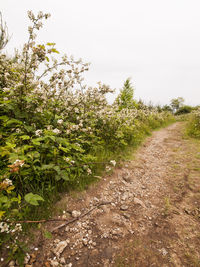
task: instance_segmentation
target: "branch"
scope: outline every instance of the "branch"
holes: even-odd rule
[[[65,220],[67,219],[46,219],[34,221],[30,220],[25,220],[13,221],[9,221],[5,220],[4,222],[3,220],[0,222],[11,223],[9,224],[15,223],[13,224],[22,223],[37,223],[54,222],[65,221],[65,223],[58,226],[51,231],[53,232],[57,230],[74,222],[84,217],[90,213],[95,209],[103,205],[107,205],[112,203],[110,202],[106,202],[104,201],[94,206],[86,212],[80,215],[80,216],[68,221]]]
[[[60,225],[56,227],[51,231],[52,233],[63,227],[68,225],[84,217],[90,213],[95,209],[103,205],[107,205],[112,203],[110,202],[102,202],[98,204],[93,207],[89,210],[78,217],[75,218],[69,221],[65,222],[65,223]]]
[[[48,68],[38,77],[37,76],[37,80],[40,80],[46,73],[59,66],[67,64],[65,62],[61,62],[59,63],[58,63],[54,65],[53,66]]]

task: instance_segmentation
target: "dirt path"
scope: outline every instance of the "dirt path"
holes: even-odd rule
[[[133,160],[116,169],[112,175],[105,177],[97,184],[92,186],[85,192],[65,197],[58,205],[60,209],[66,211],[62,216],[69,218],[82,214],[97,204],[105,201],[110,203],[95,209],[89,214],[74,223],[59,229],[53,233],[52,238],[48,239],[39,234],[38,241],[38,251],[34,252],[29,262],[29,266],[64,266],[69,267],[79,266],[83,267],[134,266],[143,267],[148,266],[200,266],[200,142],[183,138],[184,123],[176,123],[166,128],[155,132],[137,151]],[[50,232],[62,223],[45,224],[46,229]]]

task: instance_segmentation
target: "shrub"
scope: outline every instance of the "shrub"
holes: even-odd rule
[[[189,113],[194,109],[190,106],[185,105],[185,106],[179,108],[179,110],[174,114],[177,115],[188,114]]]
[[[192,112],[189,120],[187,126],[187,132],[190,136],[198,138],[200,138],[200,108],[198,108],[198,109]]]

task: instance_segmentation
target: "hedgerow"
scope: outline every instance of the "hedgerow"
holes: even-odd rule
[[[36,43],[36,31],[42,27],[42,20],[47,18],[51,15],[40,12],[36,17],[30,10],[27,14],[33,25],[28,28],[29,36],[21,52],[17,51],[13,57],[8,57],[1,50],[0,55],[0,165],[1,172],[0,185],[0,230],[1,242],[9,242],[7,236],[15,240],[14,247],[17,243],[16,235],[23,229],[21,225],[12,223],[12,221],[25,218],[30,207],[39,205],[51,194],[60,188],[67,188],[72,183],[78,183],[80,179],[92,179],[97,166],[93,163],[98,162],[100,151],[109,151],[110,155],[122,150],[131,145],[137,145],[151,130],[163,125],[172,118],[171,113],[167,112],[159,112],[155,109],[144,108],[139,110],[133,105],[129,108],[120,108],[116,101],[113,105],[109,105],[106,99],[106,94],[114,92],[110,87],[99,82],[96,87],[89,87],[84,84],[83,73],[88,70],[89,64],[65,55],[61,57],[54,43],[40,44]],[[106,158],[110,161],[110,166],[115,165],[115,161],[110,158]],[[107,166],[107,171],[111,168]]]
[[[189,120],[187,124],[187,133],[191,136],[196,138],[200,138],[200,108],[199,108],[195,110],[191,113]]]

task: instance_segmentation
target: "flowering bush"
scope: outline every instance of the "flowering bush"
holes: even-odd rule
[[[133,106],[125,108],[119,108],[117,101],[112,105],[107,104],[106,94],[114,92],[111,88],[99,82],[96,87],[88,87],[84,84],[83,73],[88,70],[89,64],[65,55],[60,57],[54,43],[36,44],[36,31],[42,27],[42,21],[50,16],[41,12],[36,16],[31,12],[27,13],[33,25],[28,28],[29,36],[28,41],[24,46],[21,53],[17,52],[11,59],[1,52],[0,57],[0,162],[1,171],[0,190],[0,218],[11,222],[13,218],[23,218],[23,211],[26,205],[38,205],[43,199],[46,192],[50,193],[56,188],[65,186],[81,177],[92,176],[95,170],[94,164],[98,159],[98,151],[107,150],[115,153],[129,145],[137,144],[150,130],[162,125],[171,119],[170,113],[166,112],[159,113],[156,109],[149,109],[145,107],[141,109],[137,109]],[[0,235],[21,230],[21,226],[17,225],[13,228],[6,223],[0,223]],[[106,168],[109,172],[111,165],[115,166],[116,162],[112,160]]]
[[[187,130],[188,134],[191,136],[198,138],[200,138],[200,108],[198,108],[198,109],[192,112],[188,123]]]

